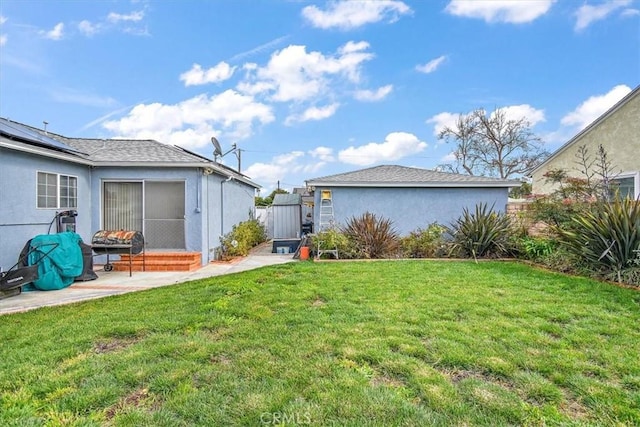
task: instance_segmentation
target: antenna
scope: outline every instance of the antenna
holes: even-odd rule
[[[219,157],[221,158],[232,152],[235,154],[238,161],[238,172],[240,172],[241,164],[241,153],[243,150],[237,148],[237,144],[235,143],[232,144],[231,149],[224,153],[222,151],[221,145],[215,136],[211,136],[211,141],[214,147],[214,159],[217,163]]]
[[[215,137],[216,136],[212,136],[211,139],[211,141],[214,146],[214,157],[216,158],[220,156],[223,156],[221,146],[219,142]]]

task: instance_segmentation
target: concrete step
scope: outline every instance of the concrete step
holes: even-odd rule
[[[145,271],[194,271],[201,268],[201,254],[198,252],[149,252],[144,254],[144,263]],[[119,261],[112,262],[115,271],[129,271],[129,254],[122,254]],[[143,271],[143,254],[133,255],[131,262],[131,271]]]

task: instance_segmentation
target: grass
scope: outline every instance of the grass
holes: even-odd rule
[[[393,426],[444,425],[640,425],[640,292],[590,280],[541,271],[517,263],[428,261],[328,263],[300,262],[83,303],[0,317],[0,425],[232,426],[289,425]]]

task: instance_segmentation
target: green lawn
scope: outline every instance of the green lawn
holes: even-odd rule
[[[377,262],[295,263],[72,305],[0,317],[0,425],[256,426],[277,424],[370,426],[477,425],[640,425],[640,292],[590,280],[545,272],[513,262],[381,261]]]

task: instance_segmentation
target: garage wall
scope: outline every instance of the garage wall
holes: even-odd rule
[[[346,187],[316,187],[314,221],[319,226],[320,193],[322,189],[332,189],[332,199],[335,221],[343,226],[352,216],[359,216],[368,211],[382,217],[392,220],[396,229],[402,236],[418,228],[425,228],[430,224],[434,222],[448,226],[461,215],[465,207],[472,209],[479,203],[486,203],[490,206],[494,205],[494,210],[505,213],[508,196],[508,188],[380,188]]]

